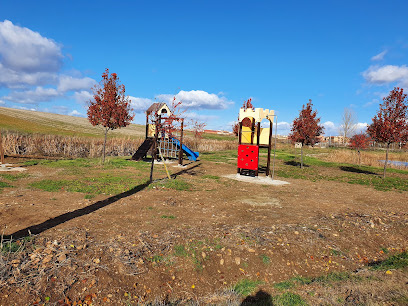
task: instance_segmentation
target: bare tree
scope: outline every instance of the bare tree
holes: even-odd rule
[[[344,108],[340,127],[339,128],[339,132],[343,138],[343,144],[345,143],[346,139],[346,138],[350,137],[355,134],[355,133],[357,126],[357,117],[355,113],[352,109],[348,108]]]

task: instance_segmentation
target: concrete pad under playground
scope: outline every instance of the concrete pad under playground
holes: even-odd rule
[[[262,176],[254,177],[247,176],[236,174],[232,174],[228,175],[224,175],[223,177],[239,181],[257,184],[266,185],[271,185],[280,186],[288,184],[290,184],[289,182],[278,180],[273,180],[269,177]]]
[[[13,165],[11,164],[0,164],[0,172],[5,172],[16,171],[20,172],[28,170],[25,168],[17,167],[13,167]]]

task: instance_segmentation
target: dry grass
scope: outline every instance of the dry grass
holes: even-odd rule
[[[82,137],[33,134],[26,135],[14,132],[7,132],[2,134],[4,150],[6,155],[23,155],[31,156],[36,155],[54,157],[96,157],[101,156],[103,147],[103,139],[98,139]],[[133,154],[141,143],[143,139],[136,139],[112,138],[107,140],[107,145],[106,149],[107,155],[114,156],[127,156]]]
[[[49,135],[39,134],[24,134],[17,132],[2,132],[4,151],[6,155],[34,156],[74,158],[81,157],[98,157],[102,155],[103,143],[103,139],[86,137]],[[119,138],[109,138],[107,142],[106,152],[107,156],[129,156],[133,154],[142,143],[143,139]],[[199,152],[209,152],[236,149],[236,141],[205,139],[201,139],[196,146],[196,141],[191,138],[184,138],[185,145]]]
[[[358,164],[358,154],[355,150],[347,149],[337,149],[329,153],[324,159],[328,161],[340,163]],[[381,160],[385,160],[385,151],[361,151],[361,165],[371,166],[378,167],[382,167],[384,164],[378,161]],[[408,153],[403,151],[399,152],[389,152],[389,160],[398,161],[408,162]],[[390,168],[403,169],[407,168],[393,165],[389,165]]]

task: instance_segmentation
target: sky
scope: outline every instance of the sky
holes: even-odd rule
[[[105,69],[117,73],[131,100],[135,115],[134,123],[145,124],[144,112],[153,102],[170,102],[174,96],[188,109],[186,117],[206,123],[208,129],[230,130],[244,101],[251,98],[255,107],[276,110],[279,134],[284,135],[290,133],[290,126],[304,104],[311,99],[327,135],[338,135],[344,108],[350,108],[356,115],[359,129],[362,130],[376,113],[383,98],[396,86],[408,89],[408,2],[404,0],[316,1],[312,0],[264,1],[200,1],[196,0],[182,1],[82,1],[25,1],[0,1],[0,106],[41,111],[86,117],[87,103],[92,97],[92,87],[99,82]]]

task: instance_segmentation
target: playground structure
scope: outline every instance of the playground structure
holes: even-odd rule
[[[184,118],[179,118],[174,115],[169,108],[166,103],[153,103],[146,111],[146,123],[145,140],[134,154],[131,159],[138,161],[146,157],[150,150],[150,152],[153,159],[158,159],[159,154],[163,158],[174,159],[178,159],[178,164],[183,165],[183,152],[189,160],[196,161],[200,153],[193,151],[185,145],[183,144],[184,124]],[[175,126],[177,123],[179,126]]]
[[[272,143],[272,133],[274,118],[276,117],[273,110],[258,108],[241,108],[239,114],[239,134],[238,132],[239,139],[238,152],[237,173],[241,175],[250,175],[252,171],[256,177],[258,177],[259,171],[259,149],[263,147],[268,148],[266,172],[266,176],[269,176],[270,172],[270,159]],[[267,119],[269,122],[269,128],[261,128],[261,123],[263,119]]]

